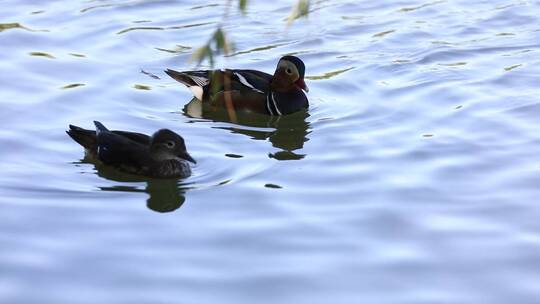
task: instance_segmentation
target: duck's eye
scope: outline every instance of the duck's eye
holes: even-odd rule
[[[165,143],[168,148],[174,148],[175,144],[173,141],[168,141]]]
[[[286,71],[286,73],[290,75],[291,73],[292,75],[292,71],[291,68],[287,68]]]

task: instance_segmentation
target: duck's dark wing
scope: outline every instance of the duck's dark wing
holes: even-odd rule
[[[138,133],[134,132],[122,131],[113,130],[112,133],[120,135],[140,144],[144,145],[149,146],[151,141],[151,137],[145,134]]]
[[[108,131],[100,131],[97,135],[96,139],[97,149],[97,155],[100,160],[106,164],[112,165],[118,167],[127,171],[136,173],[145,163],[150,161],[149,157],[148,146],[144,145],[125,136]]]
[[[259,71],[255,70],[240,70],[229,70],[232,74],[232,78],[233,82],[239,83],[244,86],[250,89],[257,91],[261,93],[266,93],[269,88],[270,82],[273,76],[264,72]]]
[[[224,91],[232,91],[237,90],[242,91],[251,90],[255,92],[262,93],[267,92],[272,75],[260,71],[254,70],[229,69],[225,70],[213,70],[191,71],[186,71],[180,72],[169,69],[164,71],[171,77],[189,87],[196,86],[203,88],[205,95],[209,94],[210,90],[214,93]],[[229,81],[227,83],[225,77],[227,77]]]
[[[97,152],[97,147],[96,130],[90,130],[86,129],[73,125],[69,125],[69,130],[65,132],[74,140],[86,149],[93,152]],[[120,131],[110,131],[113,133],[122,136],[135,142],[139,143],[143,145],[149,145],[151,140],[150,136],[143,134],[134,132]]]

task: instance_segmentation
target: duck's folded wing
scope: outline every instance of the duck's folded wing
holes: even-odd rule
[[[122,135],[111,132],[100,132],[97,136],[97,154],[100,160],[107,164],[118,166],[133,166],[135,167],[140,165],[143,158],[147,157],[147,151],[145,146]]]
[[[240,90],[245,89],[249,89],[261,93],[267,93],[272,76],[272,75],[260,71],[254,70],[226,70],[232,75],[232,79],[234,83],[240,84],[242,87],[234,88]]]
[[[116,131],[111,131],[114,133],[120,135],[140,144],[145,145],[150,145],[151,137],[145,134],[137,133],[136,132],[120,131],[114,130]]]
[[[254,70],[229,69],[223,70],[216,70],[186,71],[180,72],[169,69],[165,71],[169,76],[190,88],[195,86],[200,87],[206,90],[210,89],[214,93],[222,91],[245,90],[252,90],[261,93],[265,93],[268,89],[272,75],[260,71]],[[225,77],[229,78],[230,82],[226,83]]]

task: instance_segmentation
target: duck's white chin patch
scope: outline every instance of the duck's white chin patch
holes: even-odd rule
[[[199,86],[189,86],[188,88],[190,89],[194,96],[196,98],[202,101],[203,97],[203,88]]]

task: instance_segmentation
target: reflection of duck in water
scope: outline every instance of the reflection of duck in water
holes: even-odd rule
[[[187,153],[183,137],[167,129],[162,129],[150,136],[144,134],[124,131],[110,131],[99,122],[95,122],[96,131],[84,129],[70,124],[70,130],[66,133],[84,147],[87,152],[105,164],[116,168],[124,172],[151,177],[164,178],[176,177],[180,178],[189,176],[191,171],[188,161],[195,163],[194,159]]]
[[[254,70],[240,70],[232,69],[220,70],[188,71],[180,72],[168,69],[166,73],[173,78],[187,86],[193,93],[196,98],[215,107],[225,108],[230,111],[243,111],[273,115],[284,115],[308,108],[308,100],[303,91],[309,91],[304,81],[305,65],[300,59],[294,56],[285,56],[280,59],[273,75]]]
[[[178,179],[153,179],[124,173],[104,164],[93,157],[86,155],[84,159],[80,162],[94,164],[97,175],[108,180],[123,183],[123,185],[105,186],[98,187],[101,191],[108,191],[146,193],[149,195],[147,201],[147,207],[152,210],[161,213],[170,212],[175,210],[182,206],[185,201],[185,195],[187,188],[183,188]],[[142,189],[136,186],[126,185],[124,183],[142,183],[146,183],[146,187]]]
[[[293,151],[303,148],[305,142],[309,140],[307,136],[310,132],[310,125],[307,119],[309,116],[307,110],[302,110],[292,114],[283,116],[270,116],[251,113],[245,113],[239,112],[233,121],[228,112],[223,109],[217,109],[208,104],[194,98],[183,109],[184,115],[193,118],[202,118],[222,122],[231,122],[235,124],[234,126],[220,127],[216,127],[227,130],[233,133],[243,134],[255,140],[269,140],[274,148],[282,149],[281,151],[270,153],[269,156],[279,160],[293,160],[305,158],[305,154],[298,154]]]

